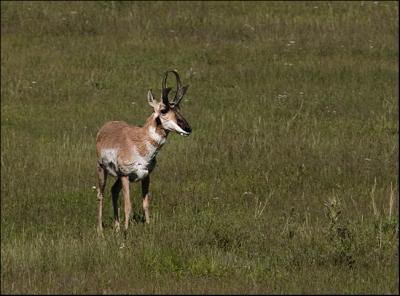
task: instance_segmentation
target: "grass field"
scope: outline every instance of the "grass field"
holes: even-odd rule
[[[399,93],[398,2],[15,2],[1,1],[1,293],[202,293],[270,293],[360,293],[399,294],[399,289],[399,178]],[[141,198],[138,184],[130,184],[134,215],[127,237],[114,233],[109,179],[104,213],[105,235],[102,239],[96,233],[97,199],[92,187],[96,185],[95,135],[102,124],[110,120],[125,120],[132,124],[142,124],[152,112],[146,101],[147,89],[159,93],[164,70],[176,68],[184,81],[191,86],[182,104],[182,112],[193,128],[192,136],[185,138],[171,134],[159,155],[157,167],[152,174],[151,225],[142,224]]]

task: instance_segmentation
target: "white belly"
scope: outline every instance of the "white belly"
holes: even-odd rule
[[[147,162],[143,161],[140,159],[136,159],[132,162],[119,165],[119,170],[121,175],[129,176],[129,180],[132,181],[139,181],[143,179],[149,175],[154,168],[155,166],[156,160],[154,157],[152,160]]]
[[[115,177],[122,176],[129,176],[129,181],[138,181],[143,179],[149,175],[154,168],[156,163],[155,153],[150,154],[145,156],[141,156],[134,148],[131,159],[126,161],[118,161],[118,149],[102,149],[99,161],[109,174]]]

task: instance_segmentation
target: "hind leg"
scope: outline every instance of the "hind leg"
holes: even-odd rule
[[[104,190],[106,185],[107,173],[105,169],[103,168],[98,164],[97,164],[98,184],[97,192],[98,206],[98,221],[97,230],[99,234],[101,234],[103,230],[102,221],[102,210],[104,194]]]
[[[114,216],[114,227],[116,232],[119,232],[120,228],[119,215],[119,207],[118,203],[119,193],[121,191],[122,187],[122,183],[120,178],[118,178],[115,182],[111,189],[113,206]]]

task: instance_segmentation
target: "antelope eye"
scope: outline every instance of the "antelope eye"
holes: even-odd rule
[[[161,112],[163,114],[165,114],[169,111],[166,109],[162,109]]]

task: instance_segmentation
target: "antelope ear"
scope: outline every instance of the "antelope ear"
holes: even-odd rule
[[[147,98],[148,100],[149,105],[154,108],[157,106],[157,101],[155,100],[151,90],[151,88],[148,92]]]

